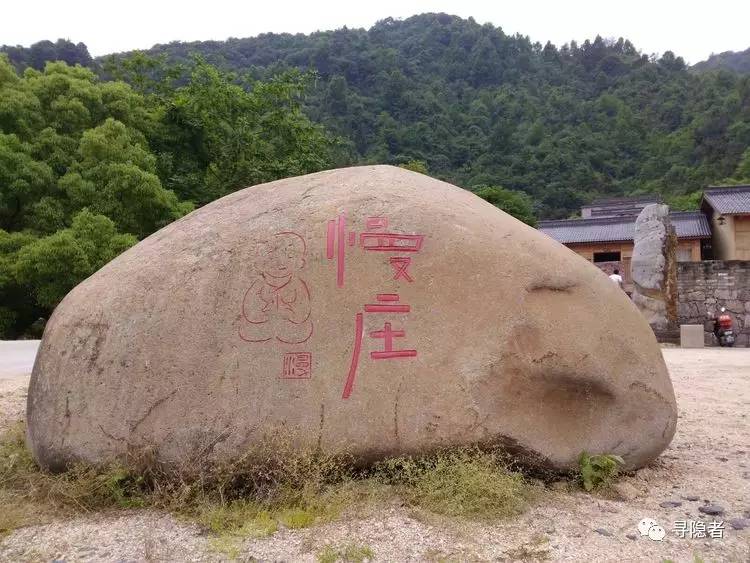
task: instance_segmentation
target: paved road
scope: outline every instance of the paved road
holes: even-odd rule
[[[23,340],[21,341],[0,341],[0,379],[9,379],[30,374],[33,366],[34,361],[40,341],[36,340]]]

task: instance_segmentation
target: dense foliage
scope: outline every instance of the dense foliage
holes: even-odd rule
[[[39,317],[45,317],[70,289],[128,247],[199,205],[250,184],[318,170],[331,165],[333,141],[300,111],[300,98],[306,78],[298,73],[287,74],[265,83],[236,84],[236,79],[198,60],[180,79],[182,84],[160,93],[143,94],[122,81],[102,82],[92,70],[59,62],[48,62],[41,72],[29,67],[20,77],[5,58],[0,58],[0,337],[15,336],[28,330]]]
[[[267,34],[254,38],[159,45],[147,52],[176,63],[186,61],[196,52],[215,64],[266,78],[288,68],[313,69],[320,75],[307,101],[307,114],[347,140],[354,161],[397,163],[422,160],[431,174],[470,189],[482,185],[500,186],[532,195],[540,217],[566,217],[592,198],[658,192],[678,207],[693,204],[691,196],[706,185],[737,177],[737,167],[750,146],[750,77],[727,72],[697,73],[687,69],[682,59],[669,52],[657,59],[641,54],[628,40],[595,40],[555,47],[504,34],[500,28],[443,14],[425,14],[400,21],[385,19],[370,29],[347,29],[303,35]]]

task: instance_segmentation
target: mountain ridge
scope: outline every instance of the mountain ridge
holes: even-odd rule
[[[696,71],[703,72],[715,70],[728,70],[744,74],[750,73],[750,48],[743,51],[727,51],[717,54],[712,54],[709,58],[694,65],[691,68]]]

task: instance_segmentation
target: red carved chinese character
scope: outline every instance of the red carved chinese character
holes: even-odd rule
[[[343,287],[344,283],[345,249],[347,240],[346,233],[346,221],[345,214],[341,213],[336,220],[329,220],[327,224],[326,247],[326,257],[330,260],[334,258],[334,250],[335,250],[337,269],[337,287]],[[356,233],[352,232],[348,235],[351,246],[356,238]]]
[[[402,252],[411,253],[420,251],[424,240],[424,235],[404,234],[380,231],[388,228],[388,217],[368,217],[366,221],[367,229],[371,232],[364,232],[359,235],[360,246],[366,251],[393,252]],[[328,260],[336,260],[337,271],[336,275],[337,287],[344,287],[344,282],[346,245],[352,247],[356,245],[357,235],[355,231],[346,231],[346,216],[342,212],[338,217],[327,222],[326,235],[326,256]],[[395,279],[404,279],[409,282],[413,281],[408,271],[411,258],[398,257],[389,260],[395,271]]]
[[[288,379],[308,379],[311,377],[312,357],[311,353],[305,352],[296,352],[294,353],[286,353],[283,358],[283,362],[281,378]]]
[[[351,361],[342,396],[343,399],[347,399],[351,394],[358,365],[362,342],[363,328],[363,313],[357,313],[355,317],[355,334],[354,347]]]
[[[387,217],[368,217],[366,222],[367,230],[374,230],[387,228],[388,224],[388,220]]]
[[[370,352],[370,357],[375,360],[413,357],[417,356],[417,350],[407,349],[393,350],[393,339],[406,336],[404,330],[393,330],[390,322],[385,322],[383,331],[373,331],[368,335],[372,338],[382,338],[384,342],[384,350]],[[351,395],[361,352],[364,327],[363,313],[359,312],[355,318],[355,333],[353,353],[343,392],[342,398],[346,399]],[[379,303],[366,304],[364,308],[367,313],[410,313],[410,306],[406,304],[399,304],[399,294],[377,294],[376,299]]]
[[[397,280],[403,277],[407,282],[412,282],[413,280],[408,272],[408,267],[411,262],[411,257],[390,257],[390,263],[394,270],[395,274],[392,280]]]
[[[399,297],[397,294],[378,294],[376,300],[380,302],[376,304],[366,304],[364,307],[365,312],[379,312],[383,313],[388,312],[397,312],[406,313],[410,312],[410,306],[407,304],[397,304]]]
[[[418,354],[416,350],[411,349],[393,350],[393,338],[405,337],[405,331],[401,330],[392,330],[391,323],[385,322],[383,330],[370,332],[370,337],[375,338],[380,338],[384,339],[384,351],[374,351],[370,353],[371,359],[387,359],[405,357],[414,357]]]
[[[369,251],[398,252],[417,252],[421,249],[424,237],[423,235],[410,235],[394,233],[360,233],[360,242],[364,250]]]

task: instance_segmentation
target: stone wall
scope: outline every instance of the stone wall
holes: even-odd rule
[[[733,318],[737,335],[736,346],[750,346],[750,261],[704,261],[700,262],[678,262],[678,324],[703,324],[707,345],[716,345],[712,332],[714,323],[708,321],[707,313],[716,313],[723,305]]]

